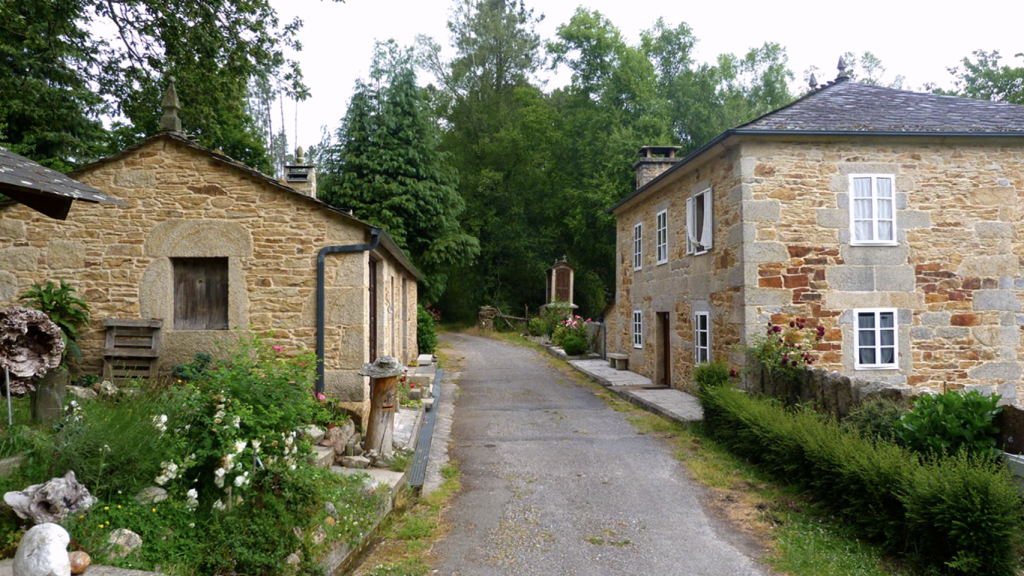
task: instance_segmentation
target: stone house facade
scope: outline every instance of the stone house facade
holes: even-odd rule
[[[631,369],[671,386],[688,388],[694,363],[712,359],[726,360],[737,369],[746,365],[742,346],[754,343],[770,323],[785,324],[799,317],[825,330],[816,366],[863,379],[935,389],[981,387],[1015,399],[1024,367],[1021,331],[1024,298],[1022,204],[1024,185],[1024,106],[908,92],[858,84],[841,76],[789,105],[729,131],[682,160],[656,147],[642,149],[636,191],[609,210],[617,217],[616,300],[609,319],[608,350],[628,353]]]
[[[324,246],[377,244],[372,249],[324,256],[324,327],[323,384],[326,394],[365,414],[368,409],[368,380],[357,373],[362,364],[379,355],[392,355],[405,364],[416,358],[417,269],[386,233],[317,200],[309,177],[300,177],[293,188],[193,142],[177,131],[168,130],[72,174],[75,178],[124,201],[129,206],[81,205],[66,222],[53,221],[21,205],[9,205],[0,210],[0,306],[15,305],[17,296],[35,283],[63,278],[71,283],[92,309],[92,324],[82,335],[83,372],[99,373],[103,364],[104,319],[162,319],[159,366],[163,371],[189,360],[195,352],[217,352],[217,342],[237,338],[247,327],[287,350],[314,349],[318,337],[317,255]]]

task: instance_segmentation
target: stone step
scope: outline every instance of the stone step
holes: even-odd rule
[[[315,465],[325,468],[329,468],[334,465],[335,457],[335,452],[333,448],[316,445],[312,448]]]
[[[326,431],[318,426],[313,425],[309,425],[302,428],[300,432],[309,439],[312,444],[318,444],[322,440],[325,435]]]
[[[429,354],[422,354],[417,357],[417,365],[422,367],[423,366],[429,366],[433,364],[433,355]]]

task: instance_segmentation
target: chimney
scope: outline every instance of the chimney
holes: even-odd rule
[[[637,190],[683,159],[676,157],[676,153],[682,148],[678,146],[645,146],[640,148],[639,158],[633,165],[637,175],[636,182]]]
[[[315,166],[306,163],[303,147],[298,147],[295,152],[295,164],[285,166],[285,183],[299,192],[312,198],[316,198],[316,179]]]
[[[182,129],[181,121],[178,115],[181,109],[175,86],[176,79],[172,75],[169,79],[168,87],[162,95],[161,106],[163,113],[160,123],[160,131],[180,132]]]

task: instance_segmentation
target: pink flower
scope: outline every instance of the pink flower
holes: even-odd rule
[[[283,348],[282,347],[281,345],[275,345],[272,347],[275,352],[281,352]]]
[[[322,393],[317,393],[316,396],[319,401],[326,401],[327,397]]]

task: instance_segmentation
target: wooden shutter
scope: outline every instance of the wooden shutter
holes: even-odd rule
[[[570,302],[570,277],[569,270],[565,268],[560,268],[555,271],[555,300],[562,302]]]
[[[226,330],[228,326],[228,258],[223,258],[172,258],[174,281],[174,329],[179,330]]]

